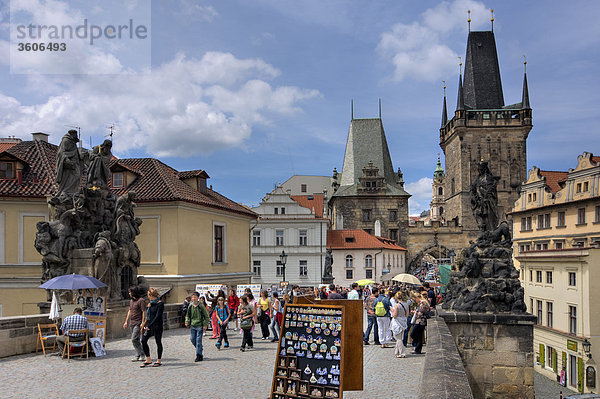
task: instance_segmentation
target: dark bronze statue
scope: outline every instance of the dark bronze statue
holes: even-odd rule
[[[69,130],[63,137],[58,150],[56,164],[56,181],[59,185],[58,190],[55,196],[60,197],[64,195],[70,197],[78,192],[81,181],[81,175],[83,167],[83,161],[81,156],[77,147],[78,139],[76,130]]]
[[[88,168],[87,179],[87,185],[90,187],[107,187],[111,174],[110,170],[108,166],[112,156],[111,150],[112,148],[112,142],[107,139],[100,145],[94,147],[90,157],[90,164]]]
[[[480,312],[509,312],[522,313],[527,311],[524,301],[524,291],[521,286],[518,273],[513,264],[512,257],[512,243],[509,225],[506,221],[499,222],[496,185],[499,179],[492,175],[486,162],[481,162],[479,166],[479,175],[477,179],[471,186],[471,201],[473,212],[481,232],[477,240],[468,247],[463,249],[457,257],[454,271],[451,274],[443,304],[443,308],[457,311]]]
[[[479,165],[479,176],[471,185],[470,189],[471,197],[471,206],[478,225],[481,231],[493,231],[498,225],[499,218],[498,215],[498,201],[496,188],[499,178],[492,175],[487,162],[482,161]]]

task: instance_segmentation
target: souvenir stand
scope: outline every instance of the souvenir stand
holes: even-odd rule
[[[270,399],[343,398],[343,377],[344,338],[342,333],[345,326],[344,310],[343,306],[312,304],[285,304],[283,321],[278,348]]]
[[[88,322],[89,338],[99,338],[104,348],[106,344],[106,327],[107,323],[106,316],[106,296],[100,296],[90,290],[84,290],[77,298],[77,307],[83,307],[83,315],[87,318]]]
[[[342,389],[344,391],[363,391],[363,301],[359,300],[317,300],[312,296],[296,296],[294,299],[294,304],[311,304],[343,306],[344,328],[342,331],[344,345],[343,350],[343,365],[344,375]]]

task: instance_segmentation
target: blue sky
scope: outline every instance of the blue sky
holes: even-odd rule
[[[10,9],[32,15],[39,20],[78,24],[78,17],[100,15],[105,23],[129,16],[138,17],[150,3],[122,0],[115,12],[107,6],[110,2],[66,2],[55,0],[0,1],[0,126],[2,136],[14,135],[29,140],[31,131],[49,132],[51,142],[58,143],[69,124],[80,125],[85,143],[102,141],[108,124],[116,122],[115,155],[122,157],[154,156],[179,170],[206,169],[214,189],[236,201],[255,206],[276,182],[284,182],[291,174],[330,175],[334,167],[341,170],[350,117],[350,100],[354,99],[354,117],[377,117],[379,97],[382,101],[383,119],[394,168],[401,167],[411,195],[411,215],[429,207],[431,179],[437,158],[442,97],[442,80],[446,80],[450,112],[455,108],[459,56],[464,56],[467,34],[467,10],[471,9],[472,30],[490,30],[490,8],[495,8],[495,32],[506,105],[520,101],[525,53],[534,127],[528,139],[528,165],[553,170],[569,170],[583,151],[599,152],[600,80],[598,75],[600,56],[600,1],[518,1],[486,2],[463,0],[442,2],[330,0],[232,0],[224,1],[174,0],[152,1],[149,46],[133,49],[129,42],[101,42],[91,47],[70,47],[69,58],[53,60],[53,67],[65,68],[63,74],[46,74],[51,58],[28,53],[29,74],[11,74],[10,50],[16,43],[10,32]]]

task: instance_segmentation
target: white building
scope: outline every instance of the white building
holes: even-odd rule
[[[252,282],[266,287],[286,281],[291,285],[296,284],[302,287],[316,286],[321,283],[321,279],[327,240],[328,219],[323,217],[324,203],[324,194],[291,195],[280,186],[265,197],[258,207],[251,209],[259,215],[258,223],[251,229]],[[288,255],[285,270],[279,259],[283,250]]]
[[[326,176],[298,175],[294,175],[281,184],[283,191],[288,193],[293,196],[298,195],[303,195],[318,194],[332,192],[332,186],[333,178]]]
[[[369,234],[363,230],[330,230],[328,237],[327,248],[332,248],[333,262],[332,273],[334,277],[334,284],[344,287],[348,287],[355,281],[363,279],[371,279],[378,283],[382,282],[381,278],[388,273],[394,275],[406,272],[406,254],[407,250],[389,239]]]

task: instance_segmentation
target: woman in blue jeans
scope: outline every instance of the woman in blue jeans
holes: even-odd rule
[[[157,290],[152,287],[148,292],[148,297],[150,302],[147,306],[147,311],[146,324],[144,327],[144,333],[141,342],[145,357],[145,361],[139,366],[143,368],[151,364],[154,368],[162,365],[161,361],[163,349],[162,343],[163,323],[164,303],[159,298],[159,294]],[[150,355],[150,350],[148,345],[148,341],[153,335],[157,346],[157,359],[153,365]]]

